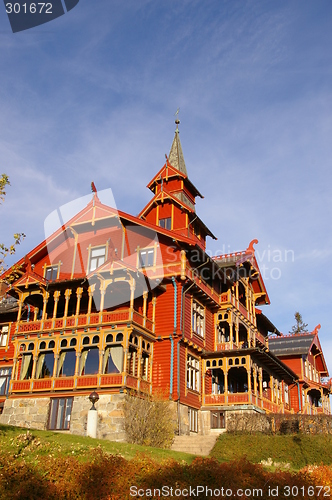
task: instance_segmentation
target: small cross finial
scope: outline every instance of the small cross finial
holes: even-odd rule
[[[180,123],[180,121],[178,117],[180,109],[181,108],[178,108],[175,114],[176,118],[175,122],[176,126],[176,130],[178,130],[178,126]]]

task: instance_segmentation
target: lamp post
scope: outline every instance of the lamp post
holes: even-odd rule
[[[95,406],[93,405],[98,402],[99,398],[98,392],[94,391],[89,395],[89,399],[92,404],[92,406],[90,410],[96,410]]]
[[[98,415],[97,411],[95,407],[95,403],[97,403],[99,399],[99,396],[96,391],[94,391],[89,395],[89,399],[92,404],[92,406],[89,411],[88,413],[87,422],[87,436],[94,438],[98,437],[97,436],[97,429]]]

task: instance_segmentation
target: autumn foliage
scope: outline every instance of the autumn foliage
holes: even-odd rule
[[[130,462],[119,455],[108,455],[97,447],[86,462],[77,457],[55,457],[51,456],[39,458],[32,465],[21,458],[15,458],[9,454],[0,453],[0,500],[35,500],[39,499],[58,500],[114,500],[136,498],[130,494],[131,485],[147,493],[139,497],[149,498],[149,492],[153,492],[150,498],[163,498],[157,492],[166,486],[177,490],[176,498],[187,498],[186,491],[189,487],[206,486],[212,490],[212,494],[200,493],[194,498],[222,498],[221,488],[233,490],[233,498],[237,496],[235,491],[261,488],[263,494],[260,498],[271,498],[268,488],[279,488],[279,498],[283,497],[284,488],[289,488],[294,492],[298,491],[297,499],[324,498],[324,490],[315,489],[316,485],[330,487],[332,479],[332,468],[325,466],[307,467],[296,473],[280,471],[272,472],[265,470],[261,465],[253,464],[244,459],[221,464],[210,458],[196,458],[190,465],[172,460],[158,463],[144,455],[138,455]]]

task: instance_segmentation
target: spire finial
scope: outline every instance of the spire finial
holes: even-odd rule
[[[180,109],[181,108],[178,108],[175,114],[176,118],[175,122],[176,126],[176,131],[178,131],[178,126],[180,123],[180,121],[178,117]]]

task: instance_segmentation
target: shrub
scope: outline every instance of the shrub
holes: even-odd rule
[[[145,445],[163,448],[169,448],[173,442],[176,422],[173,408],[170,401],[157,397],[153,397],[138,395],[135,396],[128,394],[123,404],[124,420],[124,425],[128,442],[136,444]]]

